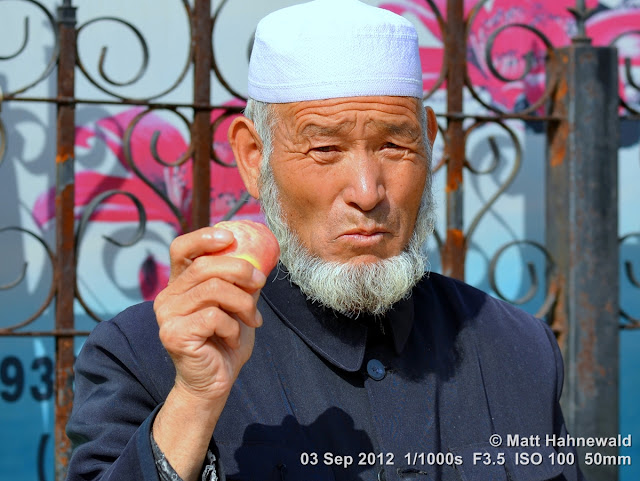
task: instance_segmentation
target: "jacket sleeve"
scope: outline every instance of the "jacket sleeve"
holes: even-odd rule
[[[159,481],[150,440],[150,433],[155,415],[160,407],[162,400],[154,398],[152,383],[147,380],[138,357],[129,342],[115,322],[107,321],[99,324],[87,340],[76,362],[75,369],[75,392],[74,403],[67,429],[67,434],[72,442],[73,452],[69,465],[67,480]]]

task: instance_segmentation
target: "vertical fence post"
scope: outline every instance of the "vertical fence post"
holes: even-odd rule
[[[191,135],[191,140],[193,148],[193,189],[191,230],[209,225],[210,219],[210,166],[212,139],[210,99],[210,93],[211,89],[210,80],[213,59],[212,46],[212,37],[211,0],[196,0],[192,16],[192,40],[194,47],[194,99],[195,109]]]
[[[454,115],[448,117],[446,150],[445,154],[447,159],[446,188],[446,238],[441,252],[443,274],[463,280],[466,248],[463,230],[463,168],[465,157],[465,136],[463,128],[463,118],[460,114],[463,110],[463,91],[466,68],[466,44],[463,0],[448,0],[447,5],[447,25],[445,45],[447,68],[447,112]]]
[[[68,100],[75,97],[75,83],[74,72],[76,61],[76,8],[71,5],[71,0],[64,0],[63,5],[57,8],[60,52],[58,63],[57,91],[58,95],[57,120],[56,189],[56,242],[55,275],[56,292],[55,325],[58,332],[56,339],[56,388],[54,437],[55,441],[55,480],[61,481],[65,479],[72,446],[64,432],[73,402],[73,390],[74,336],[61,334],[65,330],[72,331],[74,327],[75,263],[74,228],[74,160],[75,126],[75,105]]]
[[[554,114],[564,119],[550,124],[547,165],[546,226],[548,247],[558,266],[559,297],[551,316],[552,325],[567,333],[560,341],[565,361],[565,381],[562,404],[568,428],[572,436],[618,436],[618,334],[619,316],[617,158],[619,129],[618,108],[618,62],[615,47],[592,47],[586,40],[558,50],[549,67],[557,73],[559,80],[552,99]],[[586,466],[581,467],[588,480],[611,481],[617,479],[617,466]],[[617,447],[598,447],[597,451],[605,455],[617,455]]]

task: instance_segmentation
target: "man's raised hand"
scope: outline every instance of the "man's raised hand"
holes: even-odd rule
[[[195,396],[212,400],[226,397],[242,366],[250,357],[254,340],[254,329],[262,324],[262,318],[256,307],[259,292],[266,280],[266,276],[245,260],[216,254],[231,245],[235,239],[228,230],[208,227],[181,236],[175,239],[170,248],[171,270],[169,285],[155,298],[154,307],[160,330],[160,338],[176,366],[176,387]]]
[[[237,241],[229,230],[209,227],[180,236],[173,241],[170,248],[171,272],[168,285],[157,297],[154,304],[159,330],[160,340],[171,357],[176,369],[175,384],[153,422],[152,436],[181,479],[191,481],[198,479],[213,431],[240,370],[249,358],[253,349],[256,328],[262,324],[262,318],[257,308],[259,293],[267,278],[247,260],[219,254]]]

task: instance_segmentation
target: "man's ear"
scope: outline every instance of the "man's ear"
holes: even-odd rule
[[[240,175],[247,190],[251,196],[257,199],[259,198],[258,180],[262,158],[262,143],[255,129],[253,122],[244,116],[238,116],[232,122],[228,131],[228,140],[231,146],[238,168]]]
[[[435,114],[432,108],[428,106],[425,106],[425,110],[427,119],[427,131],[428,139],[432,147],[437,135],[438,131],[438,126]]]

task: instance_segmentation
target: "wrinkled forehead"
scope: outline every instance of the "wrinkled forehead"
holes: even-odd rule
[[[328,99],[277,104],[272,105],[277,118],[276,124],[282,130],[287,131],[291,134],[302,135],[306,137],[339,135],[346,133],[357,126],[373,128],[393,134],[404,135],[415,138],[422,135],[422,104],[420,100],[412,97],[386,96],[371,96],[367,97],[353,97]]]

